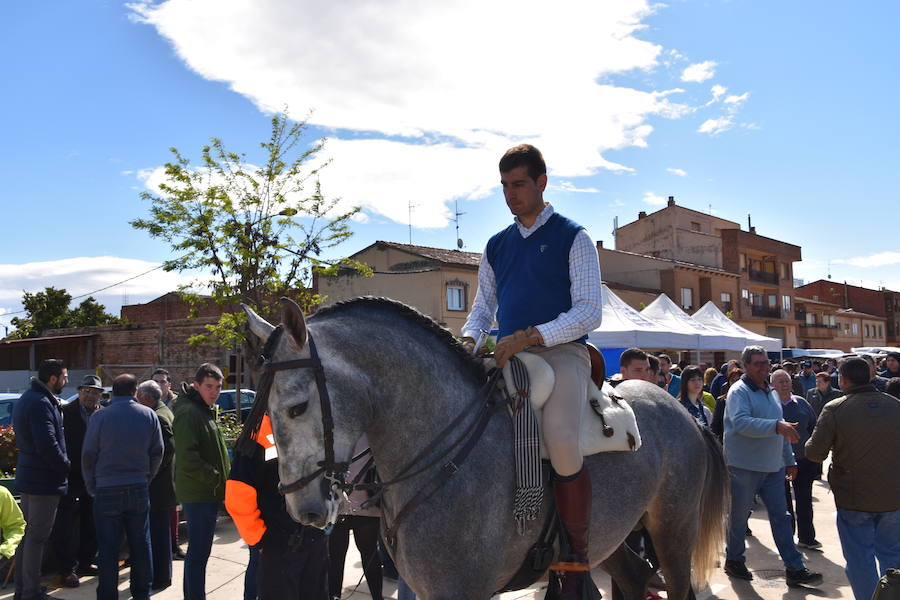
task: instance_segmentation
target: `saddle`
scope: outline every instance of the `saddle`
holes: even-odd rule
[[[641,445],[641,437],[633,410],[605,379],[602,357],[596,349],[590,346],[592,361],[591,380],[588,384],[588,393],[582,404],[580,443],[583,456],[589,456],[600,452],[619,451],[637,451]],[[527,368],[530,384],[530,400],[540,427],[542,417],[541,410],[549,397],[555,385],[555,375],[551,366],[539,355],[521,351],[516,356]],[[507,390],[514,390],[511,366],[508,362],[502,369]],[[549,458],[541,436],[541,458]]]

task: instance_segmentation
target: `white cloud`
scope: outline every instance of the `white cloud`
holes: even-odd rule
[[[857,267],[879,267],[900,264],[900,252],[894,251],[886,251],[864,256],[856,257],[845,259],[839,259],[832,261],[836,263],[846,264]]]
[[[667,201],[664,197],[654,194],[653,192],[647,191],[642,199],[643,202],[649,205],[654,206],[661,206],[666,205]]]
[[[594,187],[578,187],[570,181],[562,180],[558,186],[552,186],[552,188],[561,191],[576,193],[600,193],[600,190]]]
[[[697,131],[711,136],[715,136],[733,127],[734,123],[733,119],[730,115],[707,120],[701,124]]]
[[[64,289],[74,297],[91,294],[107,307],[108,312],[117,313],[124,297],[130,303],[146,301],[191,283],[192,279],[187,276],[158,269],[109,289],[102,289],[152,269],[160,264],[143,260],[109,256],[92,257],[71,257],[57,260],[16,264],[0,264],[0,316],[0,322],[8,324],[10,317],[23,315],[9,314],[20,310],[23,292],[37,292],[49,287]]]
[[[712,86],[711,91],[713,97],[713,101],[716,101],[727,92],[727,87],[717,84]]]
[[[700,83],[712,78],[715,74],[716,62],[708,60],[690,65],[684,69],[681,76],[681,80],[685,82],[695,82]]]
[[[672,174],[682,177],[686,177],[687,175],[686,171],[682,169],[678,168],[667,168],[666,171]]]
[[[551,11],[538,1],[481,3],[470,0],[412,3],[395,0],[375,3],[274,0],[251,2],[221,2],[217,0],[168,0],[155,4],[148,1],[131,5],[138,19],[155,27],[189,67],[207,79],[224,82],[268,113],[288,105],[298,114],[312,109],[311,123],[336,130],[326,150],[335,163],[323,176],[327,193],[397,221],[406,223],[410,196],[420,205],[413,218],[416,226],[437,227],[447,224],[449,200],[481,198],[497,185],[496,163],[503,150],[518,142],[537,144],[548,159],[552,178],[588,176],[601,170],[632,171],[631,167],[607,160],[604,152],[629,147],[645,147],[653,128],[647,122],[651,117],[678,118],[690,110],[668,99],[676,90],[648,91],[605,83],[604,75],[656,68],[665,50],[636,36],[653,9],[647,0],[598,3],[585,0],[556,6]],[[345,131],[365,132],[368,139],[346,139]],[[522,39],[541,39],[541,44],[521,44]]]
[[[620,199],[615,199],[608,205],[611,207],[623,207],[627,205]]]
[[[723,103],[732,105],[736,107],[741,105],[747,100],[749,96],[749,92],[746,92],[740,95],[730,95],[725,98]]]

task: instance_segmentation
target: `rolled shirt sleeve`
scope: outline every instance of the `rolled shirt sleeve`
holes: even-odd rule
[[[482,330],[490,330],[495,318],[498,306],[496,294],[496,279],[492,268],[487,258],[487,249],[485,248],[481,258],[478,273],[478,286],[471,310],[461,332],[463,336],[470,337],[477,340]]]

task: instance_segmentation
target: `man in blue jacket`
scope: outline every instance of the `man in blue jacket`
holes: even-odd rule
[[[62,360],[46,359],[40,363],[37,377],[31,379],[31,386],[16,403],[13,410],[13,424],[18,452],[16,471],[16,486],[21,496],[21,508],[27,523],[24,537],[16,552],[16,600],[27,600],[51,598],[41,589],[40,580],[44,549],[50,536],[60,498],[67,490],[67,480],[70,464],[67,455],[58,395],[68,383],[68,372]]]
[[[819,585],[822,581],[821,574],[808,571],[794,543],[790,517],[787,510],[784,481],[795,479],[797,469],[791,444],[799,441],[796,424],[783,420],[783,410],[777,395],[769,388],[768,377],[770,362],[764,349],[759,346],[748,346],[743,350],[741,359],[745,373],[729,390],[725,407],[724,426],[724,452],[730,475],[732,502],[726,549],[725,572],[731,577],[748,580],[753,578],[745,563],[745,535],[748,517],[755,495],[759,495],[767,509],[773,537],[786,569],[787,584],[792,587],[799,585]]]
[[[163,457],[163,442],[158,418],[153,410],[136,401],[137,380],[132,374],[122,374],[113,381],[111,404],[91,417],[85,437],[82,454],[82,470],[87,491],[94,497],[94,517],[97,530],[99,579],[97,600],[117,600],[118,556],[123,530],[127,538],[131,560],[130,592],[134,600],[148,600],[151,591],[152,571],[149,525],[149,484],[157,472]]]

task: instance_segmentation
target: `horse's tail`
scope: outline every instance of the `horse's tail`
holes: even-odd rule
[[[694,583],[699,588],[706,584],[720,554],[725,532],[727,516],[730,506],[730,488],[727,470],[721,444],[708,427],[700,427],[706,447],[707,466],[699,510],[699,533],[693,550],[692,561]]]

